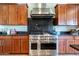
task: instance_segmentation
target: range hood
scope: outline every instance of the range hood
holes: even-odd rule
[[[31,17],[47,17],[45,18],[50,17],[48,18],[53,17],[54,14],[52,12],[50,8],[33,8],[33,10],[31,12]]]
[[[31,14],[52,14],[51,9],[49,8],[33,8],[33,11],[32,9]]]

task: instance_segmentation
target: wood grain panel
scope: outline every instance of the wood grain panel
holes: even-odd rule
[[[65,53],[70,54],[74,54],[75,52],[75,51],[71,46],[70,48],[70,44],[74,44],[74,39],[70,40],[72,39],[67,39],[67,48],[66,46],[67,52]]]
[[[65,20],[66,16],[66,6],[64,4],[60,4],[58,7],[58,25],[66,25],[66,18]]]
[[[66,40],[61,40],[63,39],[59,40],[59,46],[58,44],[59,48],[58,51],[59,49],[59,54],[65,54],[66,53],[65,44],[66,46],[65,41]]]
[[[3,43],[1,38],[0,40],[0,54],[3,54],[3,50],[2,43]]]
[[[58,8],[58,13],[56,13],[56,17],[59,18],[55,20],[58,20],[58,25],[79,25],[79,20],[78,20],[79,18],[78,14],[79,10],[79,4],[58,4],[56,7],[57,10]]]
[[[25,37],[22,39],[21,40],[21,53],[29,53],[29,44],[28,37],[29,36]]]
[[[2,24],[6,25],[7,23],[8,25],[9,14],[8,16],[9,11],[9,7],[8,4],[3,4],[2,7],[2,20],[3,18]]]
[[[75,43],[73,44],[79,44],[79,40],[77,39],[75,39]],[[74,49],[75,53],[75,54],[79,54],[79,51]]]
[[[76,17],[77,15],[77,22],[79,26],[79,4],[76,4],[76,9],[77,13]]]
[[[3,24],[2,13],[2,5],[0,5],[0,24]]]
[[[77,25],[76,19],[77,21],[76,17],[77,19],[76,14],[76,5],[74,4],[67,4],[66,11],[66,13],[67,25]]]
[[[59,54],[65,54],[66,52],[66,39],[65,41],[64,36],[60,36],[58,39],[58,44],[59,50],[58,48]]]
[[[17,25],[17,5],[16,4],[12,5],[14,4],[10,5],[9,6],[9,24],[16,25]]]
[[[28,36],[0,36],[0,54],[8,54],[6,55],[13,54],[13,55],[16,54],[28,54],[29,52],[29,41]]]
[[[14,40],[11,36],[11,52],[9,53],[14,53],[15,52],[14,49]]]
[[[18,39],[14,39],[14,53],[20,53],[20,48],[21,50],[20,43],[20,39],[16,38]]]
[[[11,40],[7,38],[5,40],[4,38],[3,49],[4,54],[9,54],[11,51]]]
[[[3,3],[5,4],[0,4],[0,24],[5,25],[27,25],[28,21],[28,9],[26,5],[27,4],[7,4]]]
[[[28,19],[27,21],[28,15],[28,10],[26,5],[24,4],[20,4],[22,5],[18,5],[18,24],[23,25],[27,25],[27,23]]]
[[[74,44],[74,37],[72,36],[59,36],[58,40],[59,42],[59,53],[64,54],[69,54],[74,53],[74,49],[70,47],[70,44]]]
[[[79,36],[75,36],[75,43],[73,44],[79,44]],[[79,54],[79,51],[78,51],[74,49],[75,50],[75,54]]]
[[[75,36],[75,40],[79,40],[79,36]]]

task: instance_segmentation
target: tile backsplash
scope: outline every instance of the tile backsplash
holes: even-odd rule
[[[57,30],[57,32],[64,31],[62,32],[66,31],[70,31],[69,30],[78,28],[78,26],[54,26],[56,32]]]
[[[20,26],[16,25],[18,26],[8,25],[0,25],[0,31],[5,31],[9,30],[14,29],[17,31],[28,31],[28,27],[26,26]]]

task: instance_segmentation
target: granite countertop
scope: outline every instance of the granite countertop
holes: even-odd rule
[[[79,36],[79,34],[77,33],[74,34],[74,33],[67,31],[69,32],[59,32],[61,33],[57,36]]]
[[[28,34],[24,35],[0,35],[1,36],[26,36]]]
[[[21,32],[16,32],[16,34],[12,34],[14,35],[10,34],[9,35],[5,32],[0,32],[0,36],[24,36],[28,35],[28,32],[23,32],[19,31]]]

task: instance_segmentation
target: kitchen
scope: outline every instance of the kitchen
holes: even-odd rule
[[[21,55],[38,56],[48,56],[65,55],[79,55],[79,47],[78,49],[79,45],[79,19],[78,15],[79,11],[79,5],[77,4],[65,4],[49,3],[27,3],[23,4],[19,3],[0,3],[0,55]]]

